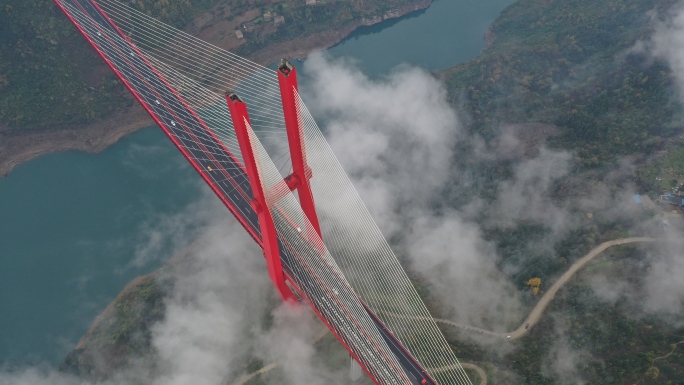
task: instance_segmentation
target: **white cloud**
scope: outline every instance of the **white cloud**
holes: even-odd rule
[[[413,268],[427,277],[438,297],[459,320],[479,326],[490,325],[501,329],[507,327],[510,320],[519,317],[519,301],[511,284],[501,275],[496,266],[497,256],[493,248],[483,241],[479,227],[465,220],[459,212],[448,210],[441,214],[434,207],[442,205],[442,194],[453,172],[456,143],[467,139],[455,112],[449,105],[443,85],[429,73],[415,68],[399,67],[382,80],[371,80],[359,72],[349,61],[331,61],[322,55],[314,55],[307,62],[307,69],[313,82],[302,97],[308,101],[314,114],[323,118],[320,122],[333,150],[347,171],[363,200],[386,237],[401,239],[394,251],[410,256]],[[472,144],[481,143],[476,138]]]
[[[557,232],[572,226],[572,223],[565,208],[557,206],[550,198],[550,189],[554,184],[569,174],[572,157],[567,151],[553,151],[542,147],[537,157],[523,161],[514,168],[514,174],[513,179],[500,183],[498,190],[498,198],[495,206],[496,214],[491,216],[497,218],[505,224],[512,224],[515,220],[524,219],[534,220],[545,224]]]
[[[664,59],[671,68],[681,90],[684,90],[684,4],[681,3],[677,6],[673,7],[671,14],[667,16],[666,20],[657,23],[655,31],[650,41],[645,43],[643,42],[638,46],[638,50],[649,51],[656,58]]]
[[[544,359],[542,371],[548,375],[555,375],[561,385],[583,385],[587,383],[581,375],[579,368],[589,357],[588,351],[579,350],[572,346],[569,340],[567,327],[564,323],[561,317],[556,314],[554,316],[554,336],[549,354]]]
[[[651,254],[651,265],[644,278],[646,296],[643,305],[646,310],[660,314],[678,326],[684,324],[682,316],[684,312],[684,244],[678,234],[669,234],[669,242],[664,243],[658,251]]]

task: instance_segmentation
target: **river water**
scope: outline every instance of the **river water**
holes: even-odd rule
[[[183,242],[176,239],[176,234],[190,234],[199,225],[183,218],[209,190],[157,127],[150,127],[129,136],[97,155],[72,152],[45,155],[15,168],[7,178],[0,178],[0,366],[42,363],[57,365],[89,327],[93,320],[132,278],[155,270]],[[436,0],[428,10],[407,17],[358,30],[342,43],[328,50],[331,55],[356,58],[359,68],[371,76],[379,77],[403,63],[434,70],[474,58],[484,46],[483,36],[489,24],[512,0]]]

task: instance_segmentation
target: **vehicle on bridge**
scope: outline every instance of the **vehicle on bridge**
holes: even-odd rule
[[[284,301],[297,300],[309,305],[375,383],[388,385],[471,384],[391,250],[389,244],[377,260],[379,265],[393,268],[380,271],[378,281],[366,284],[378,286],[377,291],[367,290],[360,278],[352,275],[346,265],[342,268],[331,254],[320,225],[310,181],[318,165],[308,163],[313,157],[306,145],[313,143],[308,136],[321,134],[299,97],[295,66],[285,60],[273,71],[221,50],[162,23],[116,0],[53,0],[113,71],[264,252],[270,277]],[[256,134],[256,128],[269,118],[287,135],[292,174],[283,177]],[[210,64],[205,71],[196,65],[200,58],[217,56],[226,60]],[[409,315],[404,319],[396,319],[380,310],[395,307]],[[377,228],[372,227],[376,244],[386,245],[386,241]],[[213,84],[211,78],[223,73],[228,74],[222,82]],[[221,97],[218,87],[235,90]],[[353,207],[362,207],[361,214],[370,216],[362,202]],[[277,106],[278,110],[262,110],[268,103]],[[346,250],[349,255],[362,256],[358,250]],[[248,112],[250,99],[255,109]],[[379,280],[386,275],[396,280]],[[350,246],[362,243],[355,239]],[[328,176],[319,172],[318,179]],[[337,240],[331,235],[330,245]],[[364,275],[372,271],[360,269]]]

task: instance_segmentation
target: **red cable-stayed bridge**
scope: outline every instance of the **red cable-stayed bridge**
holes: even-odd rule
[[[164,24],[114,0],[53,0],[65,14],[252,237],[264,250],[269,274],[278,292],[285,301],[305,301],[339,340],[354,359],[376,384],[471,384],[468,378],[351,184],[299,96],[295,68],[285,60],[273,71],[220,49]],[[277,144],[287,148],[288,162],[278,168],[271,157]]]

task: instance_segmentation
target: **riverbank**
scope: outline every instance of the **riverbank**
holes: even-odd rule
[[[148,127],[154,124],[153,120],[147,114],[140,105],[136,104],[126,110],[106,119],[93,124],[79,127],[42,130],[19,131],[7,130],[0,131],[0,176],[7,176],[13,168],[22,163],[48,153],[75,150],[91,153],[98,153],[115,143],[123,137],[144,127]]]
[[[0,176],[7,176],[13,168],[22,163],[48,153],[75,150],[91,153],[98,153],[125,136],[155,123],[138,104],[131,107],[110,117],[92,124],[76,127],[41,130],[25,130],[17,131],[0,127]],[[415,12],[425,10],[432,4],[432,0],[417,0],[371,18],[356,19],[338,29],[323,32],[299,39],[271,44],[247,56],[250,60],[263,65],[268,65],[284,57],[294,58],[303,57],[316,50],[323,50],[338,44],[358,28],[378,24],[384,21],[403,17]]]

